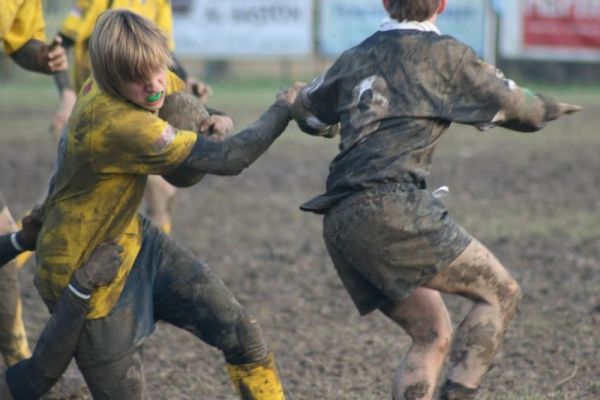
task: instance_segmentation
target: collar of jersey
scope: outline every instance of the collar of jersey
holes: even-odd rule
[[[379,27],[379,31],[402,30],[416,30],[426,32],[433,32],[439,35],[441,33],[437,26],[431,22],[427,21],[418,22],[418,21],[406,21],[399,22],[387,16],[382,22]]]

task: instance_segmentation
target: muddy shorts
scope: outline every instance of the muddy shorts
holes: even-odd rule
[[[431,279],[459,255],[471,243],[472,237],[450,218],[444,205],[427,191],[410,184],[380,185],[343,199],[325,214],[323,234],[328,250],[338,274],[360,313],[364,315],[389,302],[395,303],[405,298],[415,289]]]
[[[160,231],[146,219],[142,218],[143,227],[142,246],[118,302],[106,317],[85,322],[76,351],[76,360],[89,384],[89,378],[84,370],[97,370],[99,365],[126,365],[119,360],[134,357],[147,337],[154,331],[156,321],[162,320],[185,329],[209,344],[215,346],[220,345],[219,341],[227,332],[233,321],[238,321],[244,310],[231,293],[209,267],[200,261],[192,254]]]

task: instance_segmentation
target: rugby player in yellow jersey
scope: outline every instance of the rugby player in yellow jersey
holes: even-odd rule
[[[68,73],[57,74],[55,79],[61,95],[61,102],[53,120],[52,133],[53,137],[58,138],[69,116],[76,98],[83,84],[91,74],[90,64],[88,55],[89,39],[99,15],[109,9],[126,9],[145,17],[154,22],[168,38],[169,51],[174,52],[175,46],[172,36],[173,25],[171,4],[169,0],[76,0],[61,27],[59,33],[67,50],[72,46],[74,47],[74,71],[73,78],[74,88],[71,87]],[[165,232],[169,233],[172,228],[170,209],[174,199],[176,189],[158,176],[151,176],[148,180],[145,196],[146,212],[150,219]],[[227,135],[233,128],[233,121],[228,117],[214,110],[209,109],[211,116],[211,129]],[[204,83],[189,79],[190,89],[206,101],[210,90]],[[183,81],[188,81],[188,76],[182,65],[173,56],[175,63],[172,69]]]
[[[44,24],[41,0],[0,0],[0,40],[3,44],[4,50],[17,64],[28,70],[44,73],[53,73],[65,70],[68,66],[64,49],[60,44],[60,40],[56,40],[50,45],[45,44]],[[21,306],[17,266],[12,262],[0,269],[0,350],[7,365],[11,365],[31,355],[27,342],[26,336],[21,316]],[[16,229],[14,221],[4,201],[0,190],[0,234],[5,234]]]
[[[120,269],[110,285],[98,289],[91,298],[90,307],[74,356],[95,399],[137,399],[145,396],[141,351],[145,338],[151,334],[156,320],[163,320],[188,331],[207,343],[221,350],[227,363],[230,376],[243,399],[283,399],[283,392],[272,355],[268,353],[257,321],[248,314],[222,282],[208,267],[137,213],[148,175],[205,174],[231,175],[240,173],[262,154],[285,129],[291,118],[291,106],[300,87],[280,91],[274,104],[249,128],[218,142],[189,131],[175,129],[156,115],[163,104],[165,96],[185,89],[185,83],[167,69],[172,63],[166,37],[154,23],[136,14],[125,10],[110,10],[100,16],[90,40],[90,57],[94,76],[83,85],[59,148],[58,164],[43,211],[44,221],[37,244],[36,287],[45,301],[51,308],[76,269],[101,242],[114,237],[123,249]]]

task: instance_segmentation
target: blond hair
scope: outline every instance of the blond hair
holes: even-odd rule
[[[122,83],[132,82],[147,81],[156,73],[162,70],[173,66],[173,60],[168,45],[168,39],[154,23],[143,17],[127,10],[114,9],[105,12],[100,15],[90,38],[89,53],[93,75],[100,89],[114,96],[120,96],[118,88]]]

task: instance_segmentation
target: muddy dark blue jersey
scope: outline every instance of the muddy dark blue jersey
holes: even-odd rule
[[[340,123],[340,152],[331,163],[327,184],[327,192],[304,204],[301,209],[322,213],[334,203],[351,194],[380,184],[393,183],[414,183],[420,187],[425,187],[425,178],[429,175],[434,149],[441,136],[448,128],[451,122],[470,124],[485,129],[513,118],[523,118],[511,110],[511,103],[525,103],[535,111],[536,107],[544,109],[544,103],[538,96],[519,88],[494,67],[480,60],[470,48],[453,38],[436,32],[413,29],[393,29],[378,31],[358,45],[344,52],[331,68],[305,87],[297,102],[296,118],[301,128],[310,134],[322,134],[327,126]]]

